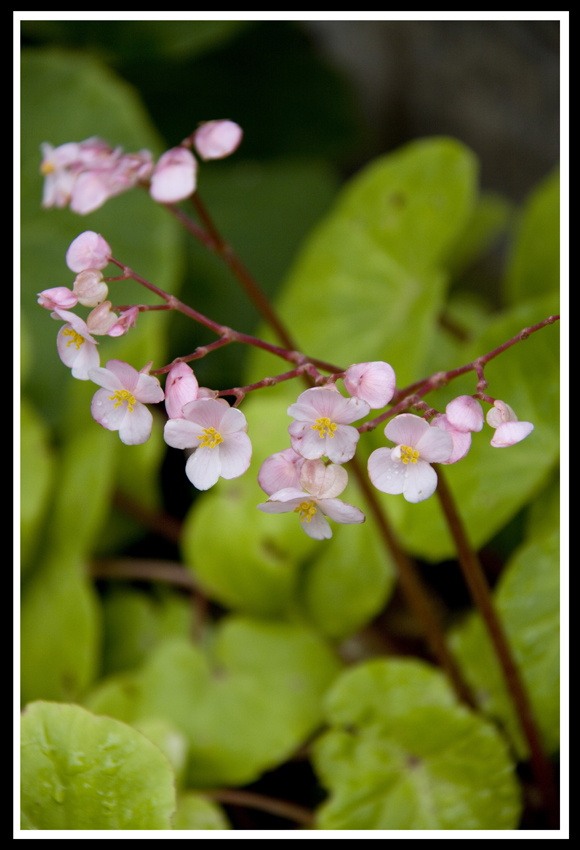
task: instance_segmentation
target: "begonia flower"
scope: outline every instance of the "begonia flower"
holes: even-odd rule
[[[99,366],[100,360],[97,348],[98,341],[94,340],[85,322],[74,313],[58,308],[51,314],[53,318],[63,319],[67,323],[61,327],[57,335],[57,348],[60,359],[67,366],[71,368],[72,377],[81,380],[89,380],[88,370]]]
[[[446,407],[446,416],[451,426],[459,431],[468,432],[478,432],[482,430],[484,423],[484,418],[482,406],[478,400],[466,395],[462,395],[452,400]]]
[[[125,445],[138,445],[146,442],[151,434],[153,418],[145,404],[163,401],[164,394],[158,379],[148,374],[150,364],[138,371],[124,361],[118,360],[109,360],[105,367],[91,368],[88,375],[92,381],[102,387],[93,397],[91,405],[91,413],[94,419],[105,428],[112,431],[119,431],[119,437]]]
[[[118,315],[111,310],[112,305],[110,301],[106,301],[93,309],[87,318],[87,325],[91,333],[98,335],[107,335],[112,327],[118,321]]]
[[[207,490],[215,484],[219,478],[234,479],[246,472],[251,462],[252,450],[251,442],[247,434],[247,422],[243,413],[239,410],[223,404],[217,399],[209,398],[190,402],[182,408],[183,418],[170,419],[165,425],[164,439],[171,447],[183,449],[193,448],[194,452],[188,459],[186,465],[186,475],[194,486],[200,490]]]
[[[111,326],[107,332],[107,335],[114,337],[123,336],[131,327],[136,326],[137,318],[139,314],[139,310],[137,306],[133,306],[121,312],[116,322]]]
[[[386,406],[394,395],[396,384],[396,378],[394,370],[390,364],[380,361],[352,364],[347,370],[343,378],[344,385],[349,395],[359,398],[368,403],[371,409],[379,409]]]
[[[439,461],[447,465],[453,464],[465,458],[470,449],[472,440],[470,431],[463,431],[452,425],[446,414],[437,414],[431,421],[431,425],[441,428],[451,435],[453,443],[453,451],[449,458],[445,461]]]
[[[81,169],[79,149],[79,143],[69,142],[55,148],[50,144],[45,142],[40,145],[43,156],[40,167],[40,172],[44,177],[42,207],[49,208],[55,205],[58,209],[65,207],[69,202],[76,178]]]
[[[497,399],[494,403],[494,407],[489,410],[486,417],[488,424],[495,428],[495,434],[491,441],[492,447],[509,447],[525,439],[534,429],[534,425],[530,422],[520,421],[511,407],[506,403]]]
[[[69,269],[75,273],[79,273],[89,269],[102,269],[108,264],[112,253],[110,246],[102,236],[92,231],[85,231],[73,240],[66,253],[66,263]]]
[[[191,151],[184,147],[180,146],[167,151],[161,156],[154,169],[151,177],[150,192],[153,199],[161,203],[174,203],[185,199],[192,195],[196,188],[197,162]]]
[[[425,420],[413,414],[402,414],[389,421],[385,428],[385,436],[397,444],[395,448],[379,448],[370,455],[368,462],[369,477],[376,488],[386,493],[394,495],[402,493],[407,501],[415,503],[425,500],[433,494],[437,485],[437,476],[430,464],[436,462],[446,462],[453,452],[453,441],[451,435],[440,427],[432,426]]]
[[[43,307],[52,310],[59,309],[68,310],[73,307],[78,303],[77,295],[72,291],[66,287],[57,287],[45,290],[37,294],[38,298],[37,303]]]
[[[346,471],[341,466],[325,465],[323,460],[305,460],[300,475],[300,484],[305,488],[287,487],[273,493],[267,501],[258,505],[258,509],[266,513],[278,513],[293,512],[299,514],[302,529],[310,537],[317,540],[332,538],[332,531],[326,517],[343,524],[363,523],[366,516],[356,507],[336,498],[345,489],[348,478]]]
[[[295,489],[300,487],[300,471],[306,460],[291,448],[287,448],[266,458],[262,464],[258,476],[258,482],[261,488],[269,495],[280,490],[290,487]]]
[[[167,376],[165,387],[165,403],[167,414],[170,419],[178,419],[183,418],[182,406],[198,399],[199,386],[198,382],[192,369],[185,362],[179,362],[172,367]]]
[[[108,286],[104,281],[102,272],[98,269],[88,268],[76,275],[73,287],[73,291],[78,298],[79,303],[83,306],[90,307],[95,307],[106,300],[108,293]]]
[[[242,128],[234,122],[229,120],[213,120],[201,124],[192,136],[195,147],[202,159],[207,160],[221,159],[230,155],[236,150],[241,142],[243,134]]]
[[[325,388],[311,388],[300,394],[296,403],[290,405],[287,412],[295,420],[289,427],[292,448],[305,459],[315,459],[326,456],[335,463],[344,463],[354,456],[360,433],[349,424],[367,415],[370,409],[366,402],[357,398],[346,398],[339,393]]]

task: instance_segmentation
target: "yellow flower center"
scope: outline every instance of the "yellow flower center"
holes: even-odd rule
[[[135,404],[135,398],[129,391],[125,390],[120,390],[115,392],[113,396],[109,397],[110,400],[116,401],[114,407],[116,408],[122,405],[126,400],[128,403],[127,408],[129,412],[132,412],[133,408],[132,406]]]
[[[50,161],[46,161],[41,164],[41,174],[45,176],[51,173],[55,170],[54,164]]]
[[[404,464],[408,464],[410,460],[410,463],[416,464],[419,457],[419,452],[410,447],[403,445],[400,446],[401,452],[401,459]]]
[[[68,328],[63,330],[63,336],[69,336],[72,338],[67,342],[66,347],[68,347],[72,344],[76,345],[77,351],[80,347],[85,341],[83,337],[72,328]]]
[[[319,431],[320,438],[325,437],[327,433],[330,438],[334,437],[333,431],[335,431],[338,427],[336,423],[330,421],[329,417],[324,417],[316,420],[316,424],[311,426],[311,429]]]
[[[208,429],[203,429],[203,434],[197,436],[201,441],[201,447],[207,447],[212,449],[216,447],[219,443],[224,442],[222,437],[212,426]]]
[[[302,523],[305,519],[307,524],[315,514],[316,510],[315,501],[305,502],[300,503],[293,511],[301,514],[300,519]]]

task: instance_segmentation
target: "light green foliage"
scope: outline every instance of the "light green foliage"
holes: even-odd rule
[[[543,516],[543,526],[530,526],[530,535],[509,561],[494,593],[495,604],[520,671],[547,751],[554,752],[559,748],[559,644],[560,640],[559,619],[559,527],[557,490],[551,489],[537,500],[537,509]],[[502,723],[521,758],[527,758],[528,751],[487,632],[479,615],[473,614],[452,635],[451,640],[456,655],[483,711]]]
[[[166,757],[141,734],[127,725],[109,717],[98,717],[78,706],[38,701],[27,706],[22,717],[21,740],[22,755],[21,770],[21,804],[23,812],[23,829],[50,830],[171,829],[171,814],[175,809],[175,791],[172,771]]]
[[[338,663],[325,645],[309,630],[302,626],[230,617],[219,627],[210,657],[184,640],[167,640],[154,651],[140,673],[120,676],[105,683],[89,696],[87,703],[92,710],[108,714],[138,725],[143,719],[164,718],[188,737],[190,749],[188,782],[196,787],[223,784],[245,784],[255,780],[264,771],[280,763],[315,730],[321,719],[321,698],[338,671]]]
[[[178,797],[178,804],[176,813],[173,819],[173,830],[225,830],[231,828],[223,810],[218,804],[196,793],[190,792]]]
[[[21,497],[20,510],[21,548],[21,566],[23,571],[27,570],[38,547],[42,524],[49,505],[48,501],[54,481],[55,467],[55,455],[50,443],[48,430],[28,400],[23,399],[21,407],[20,462]]]
[[[283,319],[296,334],[302,351],[346,368],[353,362],[383,359],[394,365],[399,385],[415,380],[422,367],[445,290],[444,257],[470,214],[474,202],[476,165],[472,153],[452,139],[431,139],[412,143],[372,163],[348,183],[331,214],[317,227],[298,258],[277,306]],[[273,360],[260,352],[253,359],[251,376],[271,374]]]
[[[506,291],[511,304],[550,293],[552,294],[552,312],[558,312],[560,281],[560,186],[559,171],[557,170],[534,190],[522,214],[518,237],[513,248],[506,281]]]
[[[490,192],[484,192],[479,197],[472,213],[465,226],[452,246],[446,258],[446,265],[448,269],[455,278],[462,274],[465,270],[484,255],[498,238],[506,231],[513,211],[510,202],[500,195]]]
[[[177,787],[183,783],[187,763],[188,745],[187,737],[170,723],[163,719],[157,718],[146,718],[132,725],[161,750],[168,760],[173,770]]]
[[[443,675],[422,662],[393,659],[382,659],[367,662],[343,673],[335,683],[326,699],[326,716],[332,728],[314,744],[314,763],[320,779],[331,795],[318,811],[317,826],[321,829],[443,829],[515,829],[520,811],[520,795],[506,747],[496,730],[463,707],[458,705]]]

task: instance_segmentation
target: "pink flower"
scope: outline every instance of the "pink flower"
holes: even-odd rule
[[[479,401],[467,395],[462,395],[451,401],[446,407],[446,415],[449,422],[452,427],[459,431],[468,432],[478,432],[482,430],[484,422],[483,410]]]
[[[387,405],[394,395],[396,383],[396,378],[394,370],[387,362],[375,361],[351,365],[347,370],[344,377],[344,385],[349,395],[359,398],[368,403],[371,409],[379,409]]]
[[[102,272],[98,269],[89,268],[81,272],[76,276],[73,287],[73,291],[78,298],[79,303],[83,306],[90,307],[95,307],[107,299],[108,291],[108,286],[104,281]]]
[[[178,419],[183,418],[183,406],[198,398],[199,385],[192,369],[185,362],[181,362],[174,365],[167,375],[165,386],[165,404],[167,413],[170,419]]]
[[[232,479],[239,477],[247,470],[250,464],[252,453],[251,441],[247,435],[247,421],[242,412],[216,399],[208,399],[191,401],[182,408],[183,418],[170,419],[165,425],[164,438],[169,446],[180,449],[193,448],[194,452],[188,459],[186,465],[186,475],[194,486],[200,490],[207,490],[215,484],[219,478]]]
[[[110,247],[106,241],[101,235],[91,231],[85,231],[73,240],[66,253],[66,263],[70,270],[76,273],[82,272],[88,269],[95,269],[99,270],[105,267],[109,262],[112,252]]]
[[[489,410],[486,418],[489,425],[496,429],[495,434],[491,441],[492,447],[509,447],[525,439],[534,429],[534,425],[529,422],[520,422],[512,408],[506,403],[497,399],[494,403],[494,407]]]
[[[37,303],[47,309],[54,310],[58,308],[60,309],[67,310],[75,306],[78,301],[77,295],[72,291],[65,287],[57,287],[45,290],[38,294],[38,299]]]
[[[437,475],[430,465],[434,462],[446,462],[453,452],[453,441],[451,435],[441,428],[432,426],[421,417],[411,414],[401,414],[390,421],[385,428],[385,436],[397,444],[394,449],[382,448],[376,450],[369,456],[368,467],[369,477],[376,488],[383,492],[395,495],[402,493],[407,501],[415,503],[425,500],[433,494],[437,485]]]
[[[165,152],[160,158],[156,165],[151,178],[150,193],[153,199],[161,203],[175,203],[191,196],[196,188],[196,181],[197,163],[192,153],[186,147],[176,147]]]
[[[76,178],[80,170],[80,145],[76,143],[67,143],[55,148],[47,142],[40,144],[43,157],[40,168],[40,172],[44,177],[43,195],[42,206],[48,208],[55,206],[59,208],[65,207],[69,202]]]
[[[107,335],[118,320],[117,314],[111,310],[112,305],[110,301],[106,301],[93,309],[87,317],[87,325],[92,334],[99,335]]]
[[[288,427],[292,448],[305,459],[315,459],[326,456],[335,463],[343,463],[353,458],[360,435],[358,430],[348,424],[367,415],[370,409],[366,402],[357,398],[346,398],[336,391],[323,388],[312,388],[302,393],[296,402],[289,407],[287,413],[296,420]]]
[[[139,310],[137,306],[133,306],[121,312],[118,319],[110,328],[107,332],[107,335],[114,337],[122,336],[128,331],[130,327],[136,326],[136,321],[139,314]]]
[[[100,360],[97,348],[97,343],[91,335],[86,323],[74,313],[57,308],[51,316],[64,320],[67,324],[61,327],[57,335],[57,348],[60,359],[66,365],[71,368],[72,377],[82,380],[89,380],[88,370],[99,366]]]
[[[258,476],[258,482],[261,488],[269,495],[280,490],[290,487],[295,489],[300,487],[300,470],[305,462],[304,458],[295,452],[291,447],[270,456],[262,463]]]
[[[221,159],[230,155],[236,150],[242,139],[243,132],[241,127],[234,122],[227,120],[213,120],[201,124],[194,134],[193,142],[201,158],[205,160]]]
[[[300,483],[304,490],[293,487],[284,488],[272,494],[266,502],[258,505],[258,509],[267,513],[278,513],[293,512],[300,515],[301,526],[307,535],[314,539],[320,540],[332,537],[332,531],[326,517],[343,524],[363,523],[366,516],[357,508],[336,498],[345,489],[348,479],[346,471],[342,467],[331,464],[327,466],[320,460],[305,460],[300,475]]]
[[[144,403],[156,403],[163,400],[164,394],[157,378],[148,374],[150,363],[139,372],[128,364],[120,360],[109,360],[105,368],[101,367],[90,369],[89,376],[92,381],[104,388],[96,391],[91,404],[91,413],[94,419],[106,429],[119,432],[120,440],[127,445],[136,445],[144,443],[149,439],[152,428],[152,415]]]
[[[443,414],[437,414],[431,421],[431,426],[439,427],[450,434],[453,442],[453,450],[451,456],[445,461],[440,461],[446,465],[455,463],[464,458],[470,449],[472,440],[470,431],[464,431],[460,430],[451,424],[447,415]]]

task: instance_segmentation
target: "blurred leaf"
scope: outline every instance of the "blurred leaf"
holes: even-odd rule
[[[501,195],[491,192],[483,192],[479,198],[472,213],[465,226],[451,247],[446,259],[446,267],[455,279],[460,275],[490,249],[495,241],[506,231],[513,209],[511,203]]]
[[[557,473],[547,487],[531,505],[527,519],[526,527],[528,540],[540,539],[550,534],[560,528],[560,485],[559,476]]]
[[[544,328],[489,362],[485,369],[490,395],[508,402],[520,420],[533,422],[535,429],[527,439],[509,448],[492,448],[488,442],[494,434],[487,424],[481,434],[472,434],[472,447],[463,461],[443,469],[475,549],[479,549],[513,518],[520,509],[533,499],[544,485],[559,456],[559,354],[558,349],[559,329],[557,325]],[[416,555],[434,563],[454,556],[454,547],[436,495],[418,504],[406,503],[402,497],[378,494],[387,508],[397,499],[402,503],[396,522],[397,531],[405,547]],[[523,329],[549,317],[550,302],[542,299],[504,311],[491,321],[466,353],[465,364],[491,351]],[[428,397],[429,404],[443,411],[446,403],[462,393],[473,394],[477,379],[473,372]],[[382,429],[378,428],[370,438],[374,447],[387,445]]]
[[[97,717],[79,706],[36,702],[27,707],[22,718],[21,804],[24,814],[23,828],[40,830],[171,829],[171,816],[175,808],[175,792],[171,768],[165,756],[142,735],[123,723],[108,717]]]
[[[550,753],[559,749],[559,640],[559,522],[551,533],[534,537],[519,548],[508,564],[494,593],[496,607],[525,684],[546,749]],[[451,635],[451,642],[455,653],[483,711],[503,725],[522,759],[527,758],[528,746],[523,736],[494,651],[481,618],[474,614]]]
[[[327,716],[332,728],[314,743],[314,762],[320,779],[330,792],[330,798],[318,809],[318,829],[389,829],[393,830],[506,829],[516,829],[521,806],[519,790],[505,745],[494,728],[457,704],[443,674],[418,661],[382,659],[369,662],[344,672],[335,683],[326,699]]]
[[[223,810],[217,803],[198,794],[188,792],[178,797],[178,804],[176,813],[173,819],[173,830],[195,830],[206,829],[221,830],[232,829]]]
[[[553,307],[550,312],[557,312],[559,300],[560,282],[560,190],[559,171],[556,171],[536,188],[523,211],[518,237],[513,248],[506,281],[506,291],[510,304],[544,295],[551,291]]]
[[[338,663],[325,645],[304,626],[259,621],[232,617],[220,624],[210,661],[197,646],[176,639],[167,641],[156,649],[140,673],[132,676],[126,674],[106,681],[88,697],[87,704],[94,710],[107,713],[137,724],[145,718],[163,718],[187,735],[190,743],[189,783],[195,786],[238,785],[254,781],[262,772],[279,764],[315,730],[320,720],[322,696],[338,670]]]
[[[20,465],[21,500],[20,509],[21,549],[21,566],[23,571],[27,571],[38,546],[39,537],[49,504],[48,501],[54,482],[56,462],[55,454],[49,440],[49,431],[28,400],[23,399],[21,408]]]
[[[451,244],[469,216],[474,202],[476,167],[472,153],[451,139],[429,139],[415,142],[370,164],[346,186],[331,214],[318,226],[300,255],[278,303],[278,310],[304,352],[347,368],[349,363],[383,359],[394,364],[399,386],[416,379],[426,354],[444,295],[445,281],[440,266]],[[273,374],[273,358],[260,351],[252,358],[251,376]]]
[[[54,342],[59,326],[36,302],[36,293],[46,288],[63,285],[71,287],[74,275],[66,268],[65,254],[70,242],[83,230],[100,231],[111,245],[114,255],[165,290],[175,292],[180,269],[180,246],[175,223],[167,213],[137,190],[113,198],[100,209],[82,218],[66,209],[41,209],[42,179],[39,173],[41,142],[48,141],[56,145],[97,135],[130,151],[150,148],[157,155],[162,147],[134,91],[110,71],[90,57],[58,51],[29,50],[22,54],[21,92],[22,96],[22,230],[22,309],[33,343],[34,370],[28,378],[27,387],[35,403],[52,422],[72,431],[81,416],[83,423],[90,421],[89,403],[95,387],[89,382],[74,381],[58,357]],[[137,328],[121,339],[100,338],[101,365],[111,358],[125,359],[140,369],[150,359],[162,366],[166,314],[153,313],[140,316]],[[110,285],[110,299],[114,304],[157,303],[157,299],[133,281]]]
[[[188,751],[188,742],[185,736],[171,724],[164,720],[156,718],[152,719],[145,719],[133,725],[146,737],[166,756],[174,772],[177,788],[182,784],[186,768]]]

